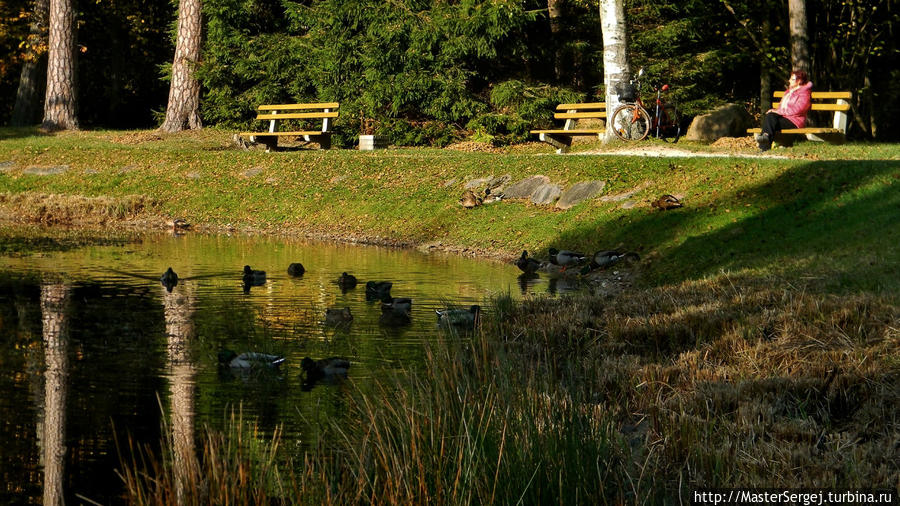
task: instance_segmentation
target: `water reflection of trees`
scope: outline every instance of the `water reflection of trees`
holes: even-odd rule
[[[41,438],[41,444],[43,451],[44,484],[43,505],[64,505],[64,496],[66,415],[66,402],[68,394],[68,326],[69,320],[67,312],[71,289],[65,283],[50,281],[42,283],[41,292],[42,332],[46,367],[43,412],[43,434]]]
[[[176,492],[179,504],[183,503],[185,486],[192,480],[196,479],[197,467],[194,439],[195,397],[196,384],[195,379],[196,367],[192,361],[189,349],[189,342],[194,330],[193,317],[195,303],[194,292],[190,283],[184,283],[171,293],[162,289],[167,344],[168,372],[170,383],[170,411]]]

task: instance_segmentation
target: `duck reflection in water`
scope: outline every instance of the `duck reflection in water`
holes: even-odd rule
[[[549,277],[547,292],[553,295],[575,291],[580,288],[581,284],[579,278],[561,277]]]
[[[537,273],[523,273],[517,277],[518,286],[522,295],[526,295],[532,287],[533,288],[537,284],[540,277]]]
[[[337,384],[347,378],[349,368],[351,364],[348,360],[340,357],[332,357],[318,360],[314,360],[309,357],[305,357],[301,362],[301,366],[304,372],[303,379],[301,387],[303,391],[310,391],[317,383],[332,384]]]

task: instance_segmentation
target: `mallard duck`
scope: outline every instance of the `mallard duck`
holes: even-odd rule
[[[550,248],[549,251],[550,262],[561,267],[563,272],[570,266],[579,265],[586,260],[586,255],[579,252],[564,250],[558,250],[554,248]]]
[[[306,381],[312,383],[322,379],[346,377],[351,364],[347,359],[336,357],[332,357],[318,360],[314,360],[309,357],[305,357],[301,362],[301,366],[305,373]]]
[[[297,277],[302,276],[305,272],[305,268],[301,263],[297,262],[298,263],[291,263],[287,270],[288,275],[293,277]]]
[[[459,326],[474,326],[479,319],[481,308],[477,305],[473,305],[468,309],[454,309],[435,310],[439,323],[443,324]]]
[[[639,254],[632,252],[626,252],[626,253],[608,250],[609,251],[597,251],[592,257],[590,262],[582,268],[581,273],[586,274],[593,270],[601,268],[608,268],[622,260],[639,261],[640,259]]]
[[[411,311],[411,298],[397,298],[389,296],[382,298],[382,313],[388,312],[401,313],[409,314]]]
[[[381,300],[390,297],[390,291],[392,287],[392,282],[388,281],[368,281],[366,284],[366,300]]]
[[[344,290],[355,288],[357,284],[357,278],[353,275],[343,272],[336,282],[341,289]]]
[[[179,219],[173,219],[168,221],[169,227],[174,231],[182,231],[186,230],[190,228],[190,224],[186,220],[178,218]]]
[[[521,257],[515,261],[515,265],[524,273],[528,274],[532,274],[536,272],[544,263],[534,258],[529,257],[527,251],[523,251]]]
[[[218,360],[220,365],[229,367],[233,369],[254,369],[263,367],[270,368],[278,368],[286,359],[276,355],[254,352],[247,352],[238,354],[231,350],[224,350],[218,353]]]
[[[658,208],[662,210],[667,210],[679,208],[683,207],[683,204],[675,196],[668,194],[664,194],[651,203],[652,207]]]
[[[243,283],[246,287],[253,286],[257,286],[262,285],[266,283],[266,275],[265,271],[257,270],[253,270],[249,265],[245,265],[243,269],[243,278],[242,276]]]
[[[167,291],[171,293],[173,289],[178,283],[178,276],[170,266],[161,276],[160,279],[161,284],[165,287]]]
[[[354,319],[348,306],[343,308],[327,308],[325,318],[326,323],[333,325],[347,324]]]
[[[482,204],[486,204],[485,205],[497,202],[499,202],[504,198],[504,194],[501,192],[492,192],[492,188],[486,188],[484,192],[484,196],[482,200]]]
[[[462,206],[468,209],[470,209],[482,204],[482,199],[474,194],[471,190],[467,190],[463,192],[463,193],[459,201]]]

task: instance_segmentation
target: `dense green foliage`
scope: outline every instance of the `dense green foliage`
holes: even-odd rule
[[[202,112],[205,125],[250,128],[257,104],[304,101],[341,101],[341,116],[336,123],[338,144],[349,145],[359,133],[386,134],[394,144],[443,144],[469,134],[499,144],[527,139],[529,128],[549,125],[552,105],[563,100],[594,100],[603,94],[602,49],[599,10],[595,2],[568,0],[562,3],[559,32],[551,32],[546,0],[441,0],[207,0],[204,4],[205,38],[203,60],[197,70],[203,85]],[[772,77],[772,87],[780,88],[790,66],[787,1],[705,0],[625,0],[632,66],[647,69],[647,85],[670,83],[673,97],[688,117],[725,102],[745,103],[752,111],[758,108],[761,73]],[[175,2],[102,1],[78,3],[78,56],[81,123],[90,126],[151,126],[155,112],[165,109],[165,67],[171,63],[173,44],[169,35],[175,15]],[[853,90],[851,137],[896,138],[900,96],[894,83],[900,78],[900,48],[894,35],[900,22],[900,12],[890,0],[808,0],[807,5],[814,82],[817,89]],[[9,118],[22,57],[16,42],[26,35],[30,1],[10,0],[0,10],[0,122]],[[510,99],[513,89],[521,95]]]

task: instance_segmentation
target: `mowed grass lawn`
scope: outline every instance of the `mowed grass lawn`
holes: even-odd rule
[[[541,258],[549,247],[586,251],[624,249],[641,253],[644,278],[651,284],[678,282],[748,268],[758,272],[816,278],[831,289],[896,293],[900,235],[897,218],[900,207],[900,146],[887,144],[850,144],[839,147],[807,142],[775,153],[793,158],[671,158],[579,155],[557,156],[548,145],[533,144],[496,153],[464,152],[447,149],[413,148],[364,152],[336,149],[325,151],[306,149],[271,153],[233,148],[229,132],[210,130],[162,136],[152,132],[80,132],[43,135],[34,130],[0,129],[0,190],[8,216],[43,222],[149,218],[183,218],[196,226],[227,227],[273,233],[293,233],[414,245],[433,244],[509,259],[526,249]],[[513,182],[539,173],[565,189],[580,181],[605,180],[604,194],[565,211],[521,201],[507,201],[466,211],[457,202],[468,180],[509,175]],[[649,204],[664,193],[678,195],[686,207],[662,213]],[[67,168],[56,175],[29,175],[27,168]],[[710,153],[711,147],[681,143],[675,146]],[[49,194],[89,200],[46,201]],[[641,143],[619,147],[668,145]],[[603,147],[587,144],[580,151]],[[746,148],[733,154],[754,154]]]
[[[529,144],[491,153],[424,148],[389,149],[375,152],[296,150],[272,153],[234,149],[228,132],[209,130],[164,136],[151,132],[81,132],[41,135],[33,130],[0,130],[0,213],[7,220],[59,223],[160,225],[168,218],[182,218],[198,227],[298,234],[418,246],[429,244],[509,260],[526,250],[544,258],[549,247],[587,251],[621,249],[639,252],[635,285],[614,296],[587,293],[559,298],[493,299],[480,329],[463,340],[437,340],[428,351],[427,369],[379,381],[384,388],[347,393],[347,417],[329,426],[315,450],[294,450],[273,440],[237,453],[228,433],[205,437],[203,468],[186,482],[165,466],[160,480],[152,481],[135,462],[124,464],[132,501],[139,505],[186,495],[202,503],[278,497],[282,504],[362,503],[524,504],[674,504],[699,487],[898,487],[900,480],[900,313],[897,308],[900,279],[900,145],[802,143],[766,157],[638,157],[609,154],[624,145],[578,144],[575,155],[557,156],[549,146]],[[513,182],[539,173],[565,188],[582,181],[606,181],[602,195],[565,210],[509,200],[466,210],[457,202],[468,180],[508,175]],[[660,212],[649,204],[662,194],[675,194],[685,203],[682,209]],[[681,143],[676,146],[708,154],[755,155],[750,147],[730,151]],[[294,464],[276,466],[276,449]]]

